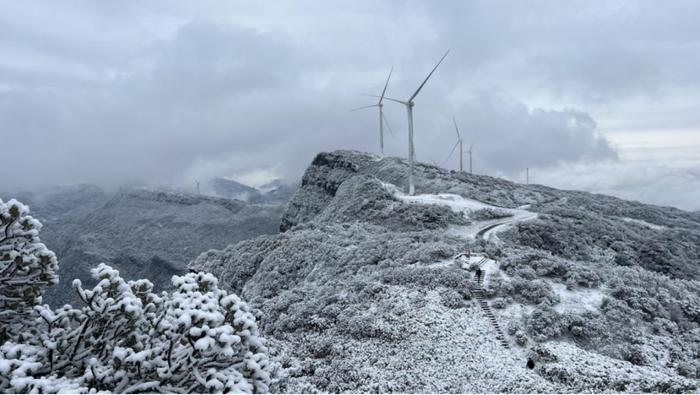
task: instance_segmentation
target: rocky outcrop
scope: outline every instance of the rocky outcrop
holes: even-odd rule
[[[522,185],[490,177],[451,171],[420,163],[416,167],[417,194],[456,194],[462,197],[405,199],[397,190],[405,189],[408,166],[404,160],[348,151],[317,154],[283,216],[280,234],[263,236],[200,255],[189,268],[214,272],[224,287],[234,290],[261,311],[262,329],[278,354],[289,375],[273,389],[279,392],[598,392],[644,389],[678,392],[697,390],[693,344],[697,344],[697,281],[692,281],[698,261],[700,226],[691,213],[581,192],[557,190],[537,185]],[[538,214],[499,233],[499,245],[491,244],[470,232],[500,216],[498,207],[491,212],[456,212],[444,205],[459,198],[510,208],[528,204],[527,209]],[[466,250],[498,257],[499,263],[487,285],[472,284],[465,271],[455,266],[451,258]],[[532,349],[543,345],[568,363],[538,358],[532,370],[526,365]],[[609,373],[587,367],[609,365]],[[589,295],[583,307],[576,295]],[[632,383],[644,376],[644,384],[636,388]],[[686,277],[671,279],[667,273]]]
[[[369,176],[381,182],[393,184],[403,190],[407,190],[408,165],[404,159],[389,157],[383,157],[355,151],[320,152],[307,169],[303,177],[301,186],[290,202],[281,222],[281,231],[286,231],[296,225],[312,220],[332,201],[343,182],[357,175]],[[462,172],[449,171],[435,166],[423,163],[416,163],[415,168],[416,193],[454,193],[504,207],[513,207],[552,199],[554,195],[550,188],[533,186],[527,187],[504,180],[485,176],[477,176]]]

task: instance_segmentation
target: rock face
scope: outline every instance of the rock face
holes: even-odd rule
[[[185,273],[187,263],[202,252],[212,248],[222,248],[232,243],[277,231],[283,207],[278,205],[256,205],[234,200],[181,194],[170,192],[131,188],[120,190],[110,197],[101,194],[95,202],[88,195],[79,200],[84,204],[80,212],[69,210],[55,215],[59,210],[53,209],[57,200],[47,199],[52,205],[35,204],[37,214],[44,224],[41,236],[43,242],[56,253],[59,259],[60,284],[50,289],[44,300],[53,305],[78,302],[71,287],[72,279],[79,278],[86,284],[92,284],[88,270],[102,262],[108,263],[120,271],[124,277],[132,279],[148,278],[160,289],[169,286],[171,275]],[[51,213],[50,217],[41,217],[45,213]]]
[[[262,236],[201,254],[189,268],[214,272],[224,287],[230,288],[262,311],[262,329],[277,351],[289,375],[273,390],[295,392],[568,392],[594,391],[675,392],[698,390],[698,345],[700,341],[700,285],[698,281],[700,226],[697,214],[576,191],[563,191],[537,185],[521,185],[499,179],[450,171],[423,164],[416,165],[416,198],[403,195],[408,166],[403,160],[347,151],[320,153],[308,168],[297,191],[282,217],[280,234]],[[482,294],[494,313],[488,318],[472,296],[474,265],[481,265],[484,276]],[[494,321],[505,331],[510,350],[503,347],[494,330]],[[454,259],[468,249],[476,260]]]

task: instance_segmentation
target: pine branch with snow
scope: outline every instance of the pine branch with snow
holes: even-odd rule
[[[32,310],[34,306],[40,304],[42,296],[46,287],[57,284],[58,280],[57,274],[58,266],[56,256],[41,243],[38,235],[42,225],[39,221],[30,216],[29,208],[13,199],[5,203],[0,199],[0,345],[9,339],[27,335],[26,331],[32,328]]]
[[[0,391],[4,393],[107,392],[127,393],[142,392],[183,393],[263,393],[268,391],[275,367],[257,327],[255,315],[248,305],[237,296],[219,288],[217,279],[210,273],[193,273],[172,277],[173,293],[153,293],[153,284],[147,280],[125,281],[117,270],[103,263],[90,271],[97,284],[91,289],[85,289],[79,279],[73,282],[73,286],[84,306],[77,308],[67,305],[55,310],[40,304],[44,287],[58,283],[56,256],[39,242],[38,234],[41,224],[30,216],[27,207],[13,200],[6,204],[0,202],[0,215],[3,234],[0,244],[0,318],[4,331],[0,344]]]
[[[147,280],[126,282],[112,267],[102,264],[91,272],[99,282],[92,290],[84,289],[78,280],[73,284],[85,305],[80,310],[66,306],[54,312],[44,305],[38,308],[47,330],[41,340],[45,352],[40,359],[41,364],[63,377],[73,378],[80,388],[122,393],[142,392],[195,393],[256,393],[267,392],[273,369],[263,339],[259,336],[255,317],[246,303],[236,296],[218,288],[217,280],[208,273],[193,273],[173,278],[174,293],[157,295],[151,292],[153,285]],[[37,389],[32,382],[27,386],[13,389],[19,391],[31,391]]]

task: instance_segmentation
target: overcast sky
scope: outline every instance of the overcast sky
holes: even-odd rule
[[[390,68],[395,67],[387,95],[405,100],[448,48],[451,52],[418,97],[414,108],[417,160],[457,168],[457,155],[444,162],[456,138],[451,119],[455,116],[466,140],[474,142],[474,171],[524,182],[524,167],[531,167],[531,181],[557,187],[607,193],[651,203],[700,210],[700,1],[357,1],[167,1],[0,1],[0,131],[4,161],[0,171],[4,188],[32,188],[40,185],[92,182],[108,185],[137,181],[174,185],[194,185],[193,180],[223,175],[256,185],[278,177],[297,179],[318,151],[340,148],[378,152],[378,127],[375,109],[353,112],[348,110],[374,102],[361,93],[379,93]],[[386,138],[387,155],[407,155],[406,109],[388,102],[385,110],[394,135]]]

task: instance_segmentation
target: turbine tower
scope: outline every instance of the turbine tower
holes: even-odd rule
[[[529,167],[526,167],[526,185],[529,185]]]
[[[408,155],[409,163],[409,195],[415,195],[414,174],[414,168],[415,154],[413,138],[414,129],[413,120],[413,112],[414,100],[415,98],[441,63],[449,53],[451,51],[448,50],[411,96],[406,101],[385,97],[386,99],[405,105],[407,111],[408,123],[409,151]]]
[[[380,147],[380,151],[383,156],[384,152],[384,123],[386,122],[387,126],[391,132],[391,130],[385,117],[383,113],[383,101],[393,69],[392,67],[388,76],[384,87],[378,102],[377,104],[368,105],[351,110],[352,111],[356,111],[368,108],[378,107],[379,111],[379,131]]]
[[[469,155],[469,173],[472,174],[473,174],[472,169],[472,152],[474,143],[472,142],[468,151]]]
[[[457,135],[457,141],[452,150],[448,156],[446,160],[447,162],[451,156],[454,152],[457,147],[458,145],[459,147],[459,161],[460,167],[459,165],[460,172],[463,171],[463,140],[461,137],[456,120],[453,116],[453,118],[455,128]]]

